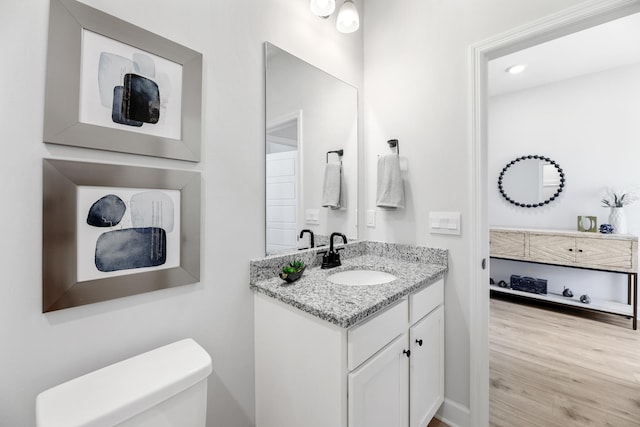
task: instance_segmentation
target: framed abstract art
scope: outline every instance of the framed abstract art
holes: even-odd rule
[[[43,312],[51,311],[177,286],[199,282],[200,277],[200,172],[51,159],[43,159]]]
[[[44,141],[51,143],[177,159],[199,162],[201,142],[202,54],[74,0],[51,0],[50,9],[44,121]]]

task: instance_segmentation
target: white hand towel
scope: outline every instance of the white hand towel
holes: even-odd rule
[[[322,198],[322,206],[331,208],[332,209],[339,209],[341,206],[341,163],[327,163],[325,167]]]
[[[377,191],[376,206],[387,208],[404,208],[405,204],[404,190],[403,181],[401,175],[399,160],[398,156],[394,154],[378,157],[377,184]]]

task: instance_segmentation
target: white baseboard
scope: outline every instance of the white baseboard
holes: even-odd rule
[[[469,408],[456,402],[445,398],[444,402],[436,414],[436,418],[445,423],[451,427],[470,427],[470,412]]]

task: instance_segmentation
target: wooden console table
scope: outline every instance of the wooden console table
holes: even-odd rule
[[[524,229],[490,228],[490,257],[495,258],[602,271],[627,274],[627,304],[603,300],[594,300],[589,304],[581,303],[578,297],[569,298],[555,293],[537,294],[504,288],[491,284],[489,290],[587,309],[605,312],[631,318],[633,329],[637,330],[637,307],[638,237],[631,235],[609,234],[563,231]]]

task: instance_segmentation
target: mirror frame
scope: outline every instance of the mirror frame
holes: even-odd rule
[[[517,206],[529,208],[541,207],[548,204],[559,196],[565,185],[565,175],[559,164],[548,157],[537,155],[526,155],[517,158],[508,163],[502,170],[498,179],[498,188],[502,196],[509,202]],[[556,192],[548,199],[542,202],[531,204],[527,204],[516,201],[509,197],[504,190],[503,183],[503,179],[506,172],[510,167],[515,165],[517,162],[531,159],[537,159],[545,161],[554,166],[558,171],[560,179],[560,183]]]

